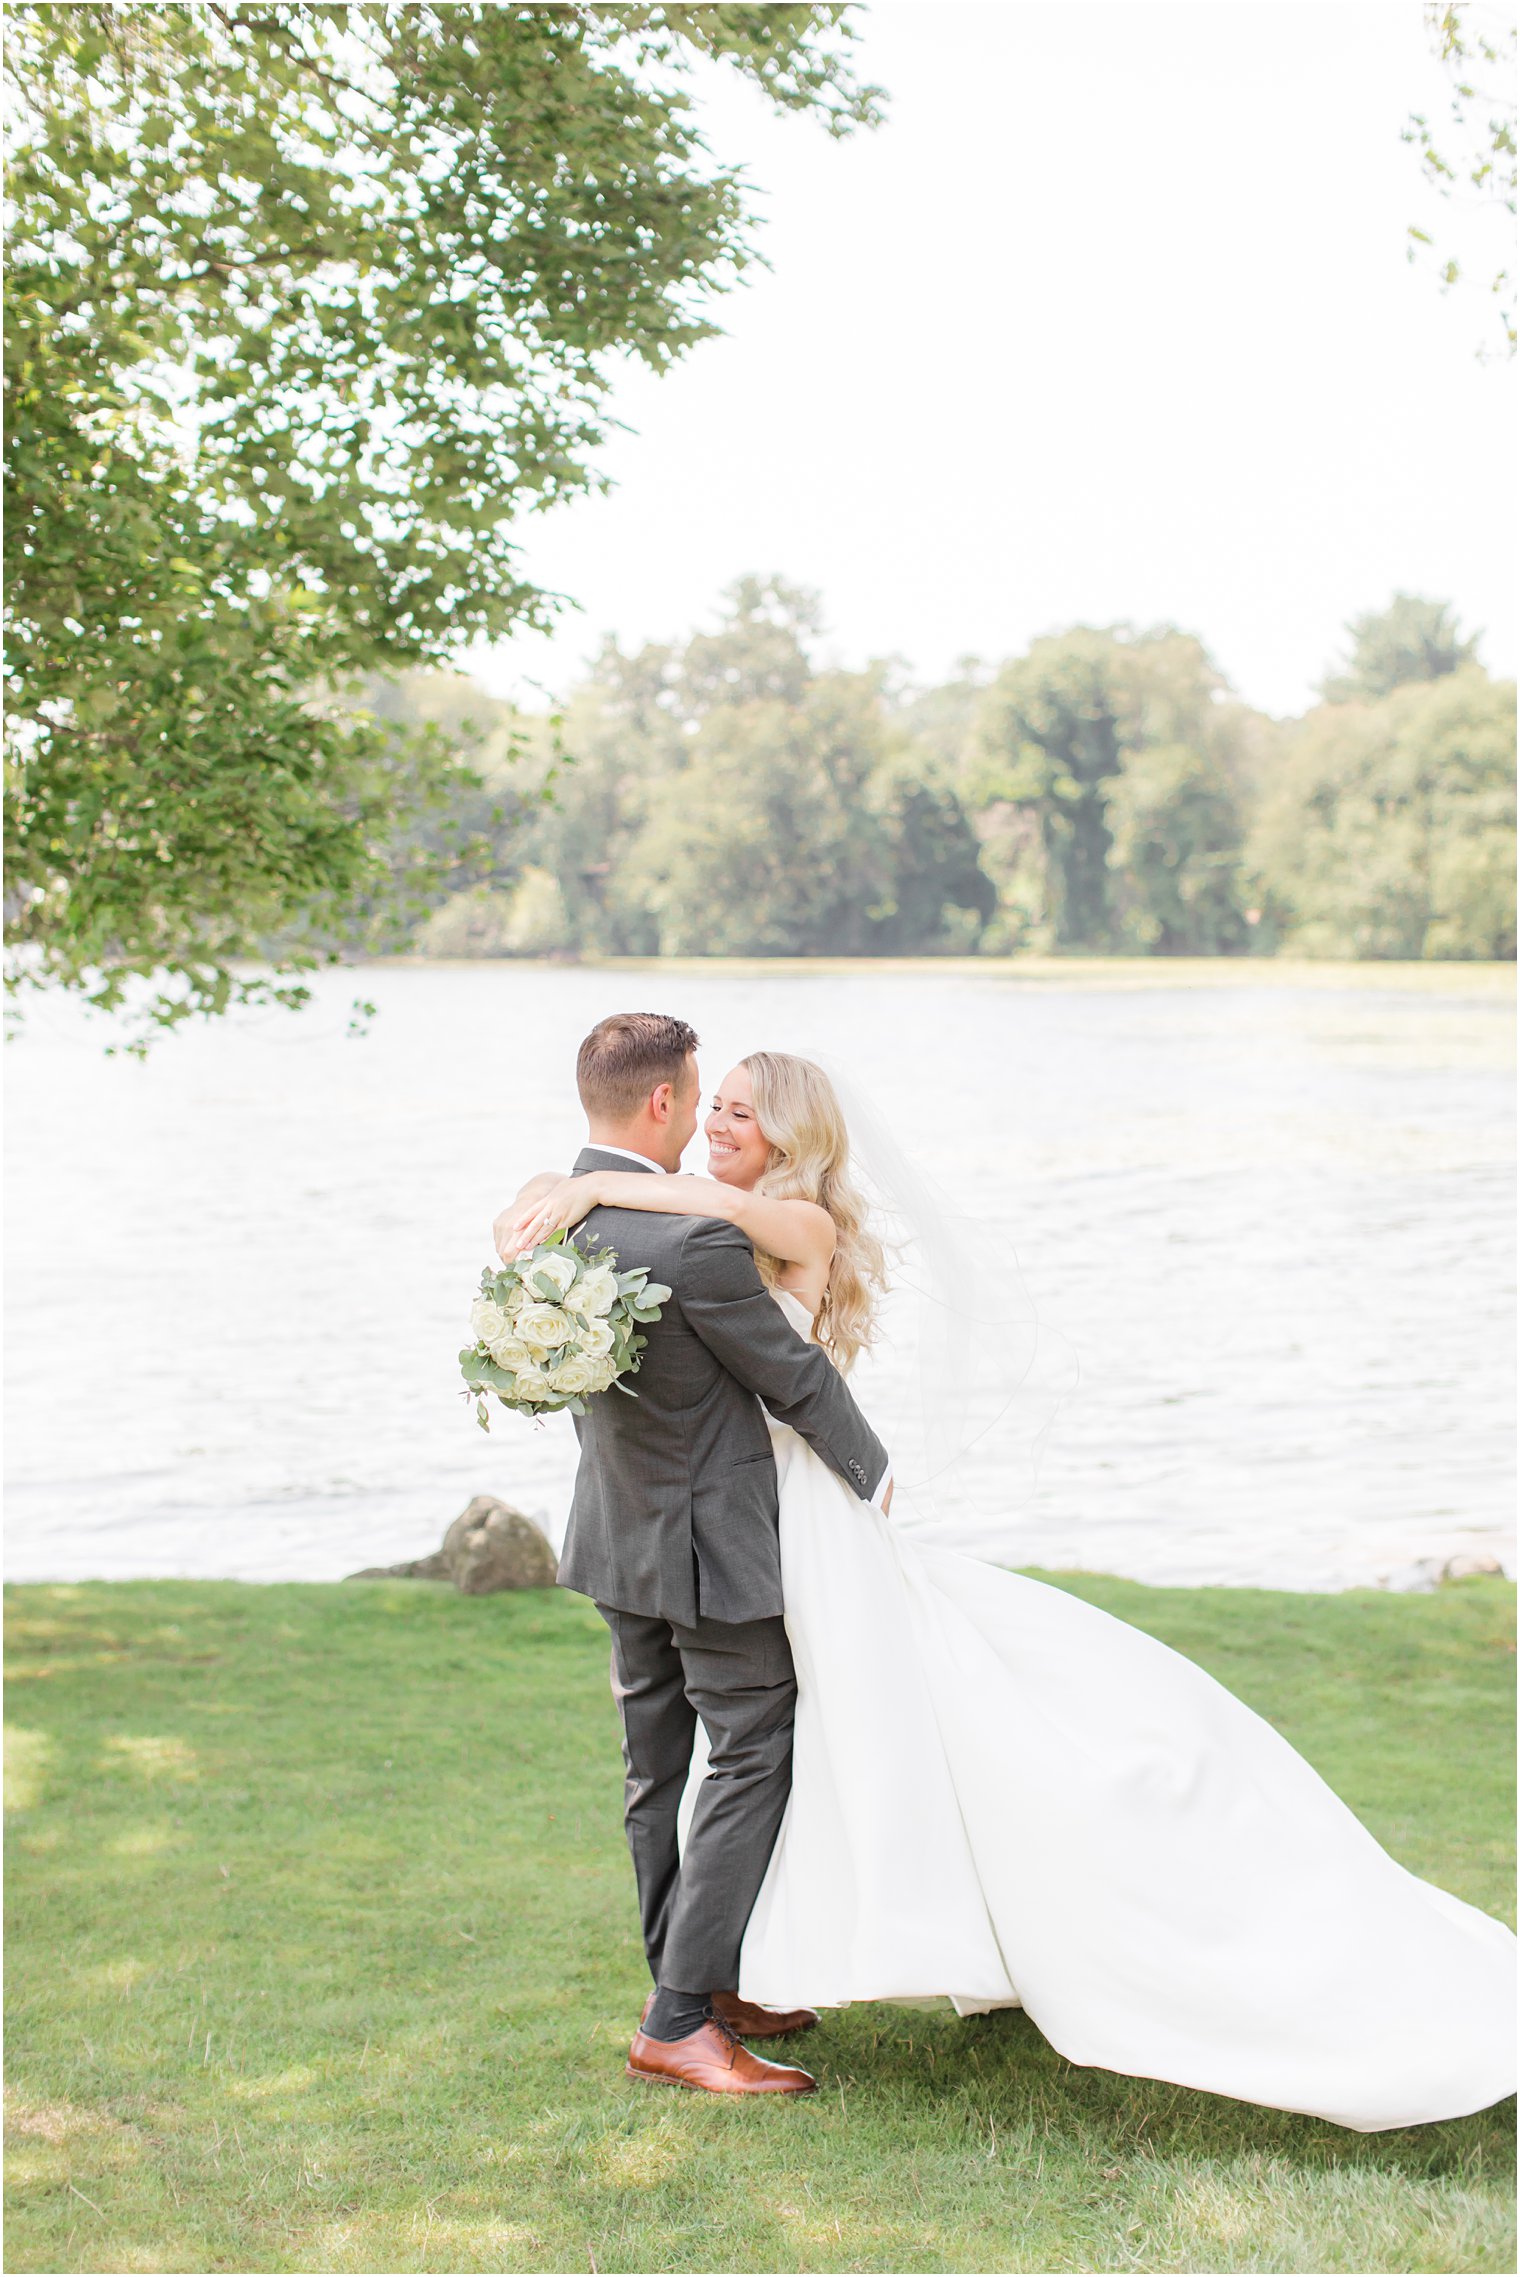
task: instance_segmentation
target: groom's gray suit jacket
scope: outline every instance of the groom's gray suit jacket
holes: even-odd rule
[[[573,1236],[584,1252],[613,1247],[622,1270],[641,1266],[673,1292],[647,1336],[631,1399],[615,1388],[594,1397],[576,1425],[582,1451],[558,1580],[603,1604],[692,1626],[699,1616],[735,1624],[782,1613],[776,1468],[762,1407],[799,1433],[862,1499],[870,1500],[887,1469],[887,1456],[830,1360],[792,1328],[759,1277],[750,1240],[726,1221],[599,1207]],[[588,1147],[574,1171],[640,1169],[625,1157]]]

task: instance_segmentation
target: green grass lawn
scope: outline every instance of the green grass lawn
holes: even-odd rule
[[[1021,2013],[972,2020],[871,2006],[828,2017],[804,2045],[821,2095],[757,2105],[657,2090],[624,2078],[623,2053],[646,1984],[619,1818],[621,1776],[603,1627],[588,1605],[559,1592],[471,1600],[425,1584],[251,1586],[184,1582],[26,1586],[9,1591],[9,2269],[60,2271],[1512,2271],[1512,2109],[1379,2137],[1064,2063]],[[1067,1585],[1190,1653],[1284,1729],[1405,1863],[1493,1911],[1509,1911],[1513,1588],[1482,1579],[1421,1597],[1156,1590],[1107,1579],[1062,1577]],[[1418,2001],[1419,1984],[1390,1982],[1389,2001]]]

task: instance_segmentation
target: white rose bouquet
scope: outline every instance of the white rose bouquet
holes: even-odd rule
[[[636,1397],[621,1379],[637,1372],[646,1339],[637,1330],[658,1317],[671,1289],[649,1281],[645,1267],[621,1273],[611,1248],[585,1257],[561,1231],[510,1264],[485,1272],[469,1320],[474,1342],[459,1355],[459,1364],[481,1428],[489,1430],[488,1398],[494,1396],[506,1408],[538,1418],[562,1410],[583,1415],[587,1397],[615,1388]]]

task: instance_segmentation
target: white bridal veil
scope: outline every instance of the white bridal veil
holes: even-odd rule
[[[852,1388],[889,1448],[896,1473],[892,1519],[909,1531],[1000,1564],[1027,1563],[1020,1522],[1036,1488],[1040,1458],[1058,1409],[1077,1383],[1076,1353],[1061,1333],[1042,1320],[1007,1234],[985,1221],[953,1214],[846,1069],[829,1055],[811,1054],[836,1088],[850,1132],[852,1167],[871,1204],[873,1225],[888,1247],[890,1291],[882,1309],[877,1340],[852,1374]]]

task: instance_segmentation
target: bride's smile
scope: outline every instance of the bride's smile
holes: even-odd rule
[[[708,1175],[727,1184],[748,1188],[756,1186],[770,1164],[771,1144],[762,1134],[754,1106],[748,1070],[741,1064],[730,1071],[714,1094],[712,1108],[703,1127],[709,1149]]]

